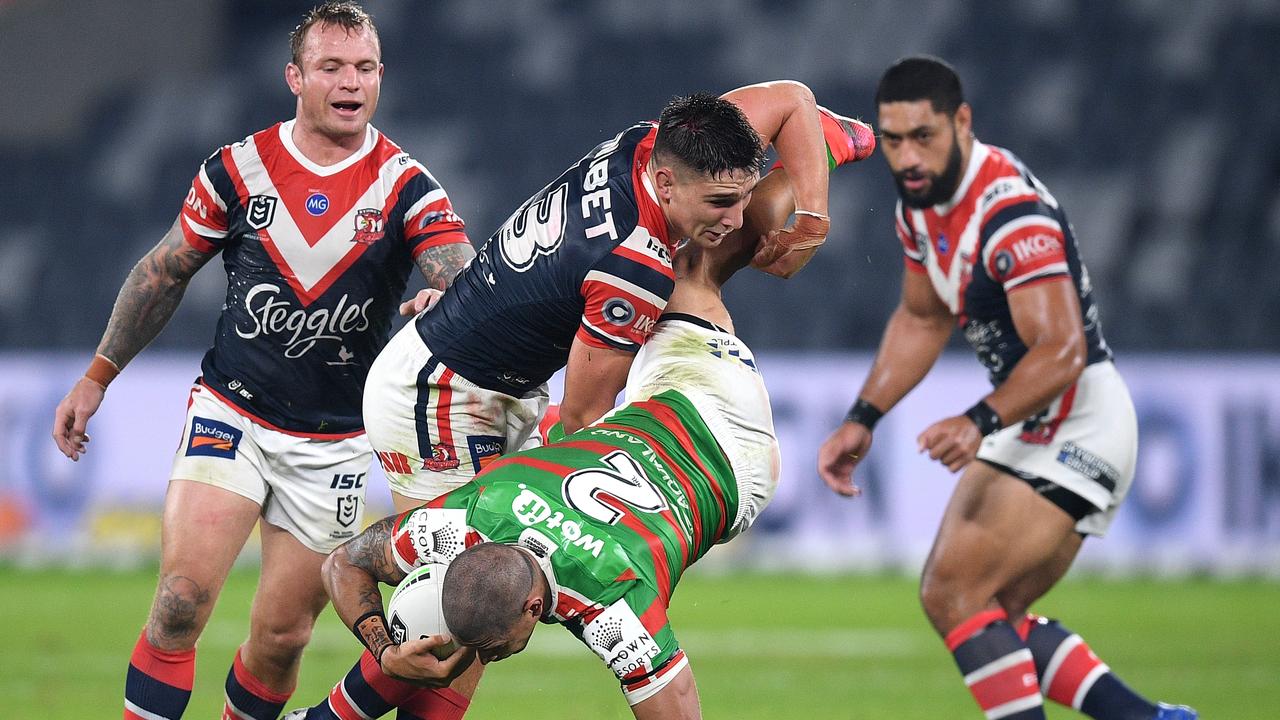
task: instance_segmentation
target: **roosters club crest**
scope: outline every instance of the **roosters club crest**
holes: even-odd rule
[[[371,244],[384,237],[384,221],[381,209],[369,208],[357,209],[354,220],[355,224],[355,233],[351,242],[367,245]]]
[[[460,463],[454,452],[452,447],[444,443],[436,443],[431,446],[431,457],[425,459],[423,468],[429,470],[436,472],[440,472],[455,469],[459,467]]]

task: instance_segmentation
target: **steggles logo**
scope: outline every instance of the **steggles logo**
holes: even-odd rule
[[[284,356],[291,359],[301,357],[322,340],[342,341],[345,334],[366,331],[370,325],[368,310],[374,298],[369,298],[359,305],[353,303],[345,293],[333,308],[318,308],[310,312],[300,308],[293,308],[289,301],[280,299],[281,288],[273,284],[263,283],[252,287],[245,296],[245,308],[254,326],[249,329],[235,328],[237,335],[245,339],[251,339],[264,335],[286,335]]]

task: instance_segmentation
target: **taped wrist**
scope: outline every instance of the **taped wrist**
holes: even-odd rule
[[[984,399],[965,411],[964,415],[974,422],[982,436],[987,436],[1003,428],[1004,426],[998,414]]]
[[[351,626],[352,631],[373,656],[380,665],[382,654],[394,643],[389,636],[385,614],[380,610],[374,610],[361,615]]]
[[[105,390],[112,380],[119,375],[120,369],[115,363],[105,356],[99,353],[95,355],[89,367],[83,375],[88,379],[101,387]]]
[[[853,405],[845,416],[845,421],[862,424],[869,430],[873,430],[875,425],[883,417],[884,413],[869,402],[860,397]]]

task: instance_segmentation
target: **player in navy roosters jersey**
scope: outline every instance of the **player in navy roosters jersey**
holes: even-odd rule
[[[1104,535],[1132,480],[1137,448],[1136,418],[1125,383],[1116,371],[1101,332],[1088,275],[1078,255],[1074,234],[1060,204],[1024,165],[1007,150],[979,142],[972,135],[972,109],[963,100],[959,78],[947,64],[933,57],[912,57],[897,62],[883,75],[876,97],[883,151],[901,196],[895,216],[906,265],[901,303],[887,325],[873,368],[845,421],[820,448],[818,470],[830,488],[844,495],[858,494],[850,473],[870,449],[875,422],[926,376],[958,322],[989,374],[996,389],[964,413],[935,423],[918,436],[919,449],[961,475],[925,566],[920,595],[926,614],[953,654],[969,688],[988,719],[1043,720],[1043,696],[1101,720],[1188,720],[1197,717],[1192,709],[1148,702],[1120,681],[1076,634],[1027,610],[1066,573],[1087,535]]]
[[[125,279],[93,364],[56,410],[53,433],[59,448],[74,461],[86,447],[85,425],[101,404],[107,384],[167,324],[194,272],[221,252],[228,277],[227,299],[191,400],[165,503],[159,584],[146,626],[131,657],[125,689],[125,718],[177,718],[184,712],[194,675],[194,649],[230,567],[256,522],[261,520],[262,576],[253,606],[251,630],[227,675],[225,718],[275,718],[295,685],[300,655],[326,599],[319,570],[326,553],[359,531],[371,451],[360,420],[362,391],[369,366],[388,338],[390,319],[416,261],[431,288],[443,289],[474,253],[444,191],[424,167],[371,126],[383,71],[377,32],[368,15],[354,3],[327,3],[310,11],[291,37],[292,57],[284,76],[297,101],[296,117],[223,148],[204,161],[176,223]]]
[[[864,158],[875,143],[869,127],[818,108],[808,87],[785,80],[740,88],[718,98],[701,94],[672,101],[657,123],[640,123],[599,146],[523,204],[485,244],[438,304],[396,335],[372,367],[365,393],[364,418],[400,509],[411,507],[462,484],[501,453],[520,448],[530,437],[547,404],[545,381],[560,367],[567,368],[560,417],[567,432],[580,428],[612,407],[634,355],[653,326],[672,289],[671,253],[684,238],[721,237],[739,227],[757,178],[764,145],[773,144],[786,165],[797,210],[793,228],[774,234],[756,258],[758,266],[779,274],[792,273],[827,235],[827,173],[830,165]],[[790,251],[781,260],[773,256],[781,247]]]

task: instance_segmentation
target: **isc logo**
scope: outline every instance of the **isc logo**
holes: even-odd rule
[[[331,489],[344,489],[342,490],[357,489],[363,487],[363,480],[366,474],[360,473],[358,474],[334,474],[331,484]]]

